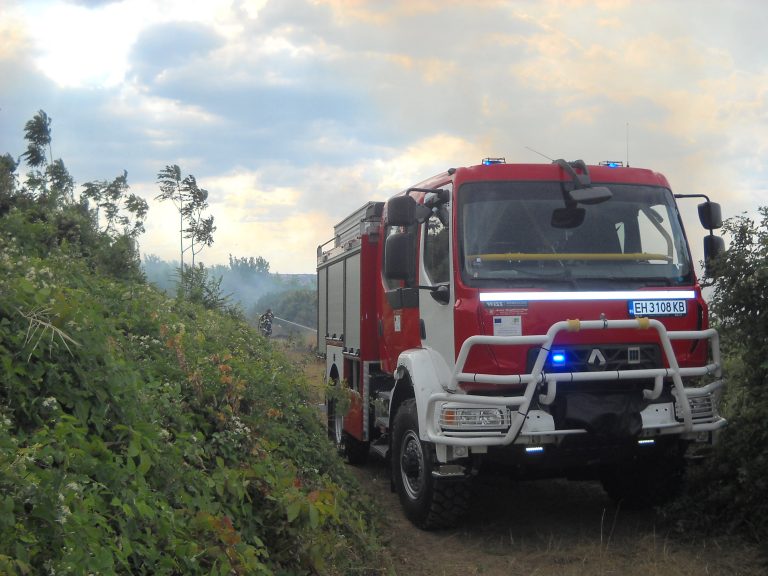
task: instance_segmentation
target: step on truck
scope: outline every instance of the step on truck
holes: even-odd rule
[[[317,250],[318,348],[326,360],[328,434],[350,463],[362,463],[374,452],[391,461],[393,489],[397,491],[407,518],[424,529],[454,526],[469,506],[470,482],[483,470],[503,471],[517,478],[561,477],[600,480],[608,495],[626,506],[657,506],[675,495],[683,477],[687,451],[713,443],[726,422],[717,411],[723,381],[717,331],[709,327],[707,310],[675,198],[701,197],[699,219],[709,234],[704,236],[704,265],[723,251],[724,241],[712,231],[721,226],[720,206],[701,194],[674,195],[663,174],[610,162],[596,165],[558,160],[550,164],[506,164],[503,159],[486,159],[480,165],[451,169],[396,194],[385,202],[369,202],[335,226],[333,238]]]

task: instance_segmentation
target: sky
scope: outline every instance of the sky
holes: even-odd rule
[[[587,161],[620,160],[664,173],[676,193],[702,193],[721,203],[726,218],[768,205],[768,6],[763,0],[532,1],[456,0],[0,0],[0,153],[23,154],[23,126],[41,108],[52,118],[53,157],[62,159],[77,183],[112,179],[127,171],[130,190],[150,202],[141,252],[178,261],[178,217],[171,204],[158,202],[157,172],[174,163],[209,191],[209,214],[215,217],[214,244],[197,255],[206,265],[227,264],[229,256],[266,258],[273,273],[314,273],[317,246],[333,237],[333,225],[369,200],[384,200],[402,189],[449,168],[477,164],[485,157],[505,157],[508,162],[548,162],[545,157]],[[680,206],[695,257],[702,258],[695,201]]]

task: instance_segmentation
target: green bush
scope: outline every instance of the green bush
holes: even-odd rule
[[[712,306],[714,325],[720,331],[727,386],[722,409],[730,424],[721,435],[713,457],[692,471],[687,495],[671,513],[682,528],[698,528],[741,533],[759,541],[768,539],[768,386],[768,207],[759,208],[760,221],[744,216],[735,217],[726,222],[724,230],[730,241],[729,249],[715,264]]]
[[[87,246],[94,259],[82,258],[83,246],[54,242],[50,257],[38,248],[51,237],[50,222],[24,222],[25,211],[12,211],[0,220],[0,364],[3,376],[0,386],[0,573],[248,574],[377,573],[370,560],[377,548],[370,506],[355,495],[354,483],[328,443],[302,373],[238,318],[189,302],[171,300],[133,276],[107,275],[97,262],[105,244]]]

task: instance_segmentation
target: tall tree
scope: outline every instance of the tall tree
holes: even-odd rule
[[[52,120],[43,110],[39,110],[36,115],[25,124],[25,139],[27,142],[27,151],[21,156],[30,168],[39,169],[43,168],[48,162],[46,155],[46,151],[48,152],[51,164],[53,161],[51,147],[51,124]]]
[[[185,274],[184,253],[190,250],[192,262],[191,269],[195,269],[195,257],[203,248],[213,244],[213,233],[216,229],[213,216],[204,216],[204,212],[208,207],[208,191],[198,186],[195,176],[189,175],[182,179],[181,170],[178,165],[168,165],[158,173],[157,182],[161,192],[155,198],[161,201],[171,200],[179,214],[179,225],[180,277],[182,286],[184,286]],[[185,246],[184,239],[189,240],[189,244]]]
[[[49,204],[53,206],[72,201],[75,183],[61,159],[54,160],[51,147],[52,137],[51,125],[53,121],[43,110],[39,110],[25,125],[24,131],[28,149],[20,156],[30,169],[26,176],[25,187],[28,192],[35,194],[42,200],[47,200]]]
[[[183,274],[184,264],[184,238],[183,234],[184,228],[184,214],[185,198],[182,189],[182,184],[181,171],[179,165],[168,165],[158,173],[157,180],[161,193],[155,197],[157,200],[164,201],[170,200],[173,204],[179,214],[180,268]]]
[[[204,217],[203,213],[208,207],[207,199],[209,194],[207,190],[199,187],[194,175],[189,175],[182,181],[181,188],[188,201],[182,209],[183,216],[187,223],[187,227],[183,229],[184,235],[190,242],[189,246],[185,249],[191,252],[193,268],[195,265],[195,257],[204,247],[213,245],[213,233],[216,229],[213,216]]]

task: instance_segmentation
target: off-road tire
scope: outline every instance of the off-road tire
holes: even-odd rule
[[[326,405],[327,425],[328,437],[335,445],[339,454],[349,463],[353,465],[362,465],[366,463],[369,455],[369,442],[361,441],[353,437],[343,430],[343,418],[338,418],[336,411],[336,402],[332,400],[327,400]]]
[[[411,399],[404,402],[397,412],[393,425],[392,450],[392,475],[395,489],[399,496],[405,515],[413,524],[422,529],[428,530],[454,527],[467,511],[470,503],[470,482],[468,478],[456,479],[442,479],[433,477],[432,472],[436,464],[435,444],[419,440],[418,420],[415,401]]]

